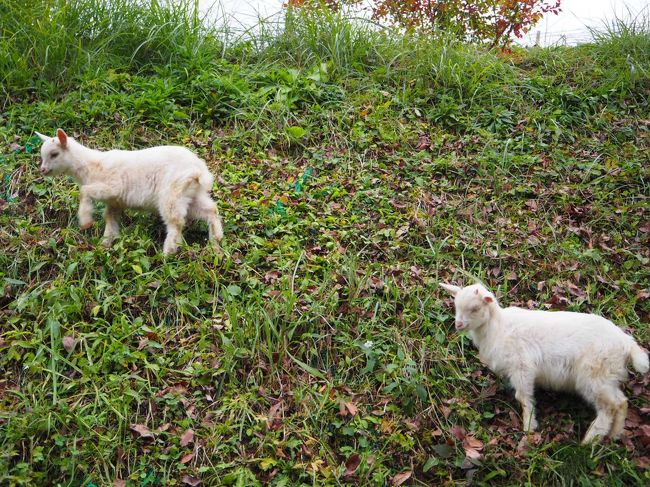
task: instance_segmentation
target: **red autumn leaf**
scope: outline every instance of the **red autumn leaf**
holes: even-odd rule
[[[146,336],[149,340],[157,342],[160,342],[160,338],[159,337],[155,332],[150,331],[146,333]]]
[[[187,429],[182,435],[180,441],[180,446],[183,447],[187,446],[189,443],[193,442],[194,438],[194,431],[191,429]]]
[[[149,439],[154,438],[154,434],[152,433],[150,429],[143,425],[139,424],[131,424],[130,429],[138,434],[141,438],[145,439]]]
[[[201,480],[191,475],[185,474],[182,478],[183,483],[192,487],[196,487],[200,485],[202,482]]]
[[[411,471],[407,471],[395,475],[392,480],[392,485],[397,486],[401,485],[405,482],[411,477],[413,472]]]
[[[346,470],[344,475],[347,477],[353,476],[356,471],[361,463],[361,459],[360,455],[355,453],[350,456],[345,462]]]
[[[466,434],[466,432],[463,427],[457,426],[452,426],[449,430],[450,433],[459,440],[461,441],[465,438]]]
[[[71,336],[66,336],[62,339],[62,343],[65,350],[69,353],[71,353],[74,349],[75,345],[75,341],[73,337]]]
[[[193,452],[191,452],[186,454],[181,458],[180,462],[181,464],[185,464],[189,462],[193,457]]]

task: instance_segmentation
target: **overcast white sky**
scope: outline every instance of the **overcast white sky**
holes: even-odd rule
[[[568,43],[573,44],[590,40],[588,26],[600,28],[605,21],[613,19],[615,15],[621,18],[629,18],[628,8],[633,16],[645,9],[646,15],[650,15],[648,0],[561,0],[562,11],[558,16],[548,15],[541,21],[537,25],[522,42],[522,44],[533,44],[538,31],[540,32],[542,45],[546,45],[564,42],[564,37]],[[281,11],[284,0],[199,0],[202,10],[208,10],[213,4],[213,15],[221,16],[224,12],[234,20],[231,24],[234,28],[240,24],[245,28],[255,24],[259,16],[268,17]]]

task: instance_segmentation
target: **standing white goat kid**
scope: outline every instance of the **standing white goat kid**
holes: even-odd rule
[[[41,152],[42,160],[41,169],[45,175],[67,174],[71,176],[80,184],[80,200],[78,214],[80,227],[85,230],[93,225],[93,200],[102,201],[106,206],[104,215],[106,222],[103,244],[110,245],[119,234],[119,215],[124,208],[135,208],[159,212],[166,226],[167,233],[163,249],[164,254],[172,254],[177,250],[187,218],[206,220],[209,228],[209,237],[217,251],[220,251],[219,242],[223,236],[223,229],[216,205],[210,196],[213,178],[204,161],[188,149],[177,146],[162,146],[133,151],[115,150],[104,152],[87,148],[70,137],[61,129],[57,129],[56,137],[51,138],[36,132],[43,141]]]
[[[627,400],[619,385],[627,376],[627,364],[630,360],[637,372],[646,373],[649,368],[648,355],[634,340],[609,320],[593,314],[528,310],[516,307],[501,308],[492,293],[479,283],[462,288],[441,283],[442,287],[455,297],[456,329],[460,331],[466,330],[479,351],[479,358],[496,374],[509,379],[515,390],[515,398],[521,403],[524,431],[536,430],[537,424],[534,411],[534,386],[577,393],[594,406],[597,415],[584,436],[583,443],[588,443],[599,437],[608,436],[616,439],[623,430],[627,411]]]

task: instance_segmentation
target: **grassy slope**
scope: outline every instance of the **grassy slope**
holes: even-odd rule
[[[199,30],[189,4],[172,8],[124,7],[125,2],[108,2],[43,0],[50,13],[11,1],[2,6],[2,76],[0,218],[0,484],[108,485],[120,477],[131,485],[180,484],[185,474],[203,479],[204,484],[381,485],[408,471],[412,484],[503,483],[646,484],[649,435],[637,425],[648,422],[648,380],[636,377],[625,386],[631,402],[628,430],[623,442],[581,448],[577,443],[593,414],[573,397],[539,392],[540,432],[526,439],[517,426],[518,407],[508,387],[482,366],[467,338],[453,334],[451,302],[437,286],[438,281],[469,282],[474,275],[493,287],[505,304],[593,311],[610,317],[649,346],[648,162],[650,38],[646,25],[612,32],[589,46],[526,51],[503,59],[467,46],[380,34],[335,19],[289,19],[288,30],[227,48]],[[110,251],[97,246],[102,228],[81,233],[75,219],[78,189],[71,181],[40,176],[33,130],[50,133],[61,125],[91,146],[131,148],[170,142],[194,147],[224,180],[214,188],[225,222],[225,259],[205,248],[206,228],[196,224],[185,233],[189,244],[173,259],[160,256],[163,229],[157,219],[133,212],[125,219],[122,237]],[[132,426],[146,425],[154,438],[142,437]],[[96,13],[96,29],[87,30],[89,8]],[[192,428],[194,441],[182,447],[181,436]],[[481,455],[473,461],[465,454],[471,447]]]

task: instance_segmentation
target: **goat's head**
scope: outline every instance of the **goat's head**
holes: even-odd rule
[[[491,307],[496,305],[496,300],[493,294],[481,284],[476,284],[461,288],[457,286],[443,283],[439,283],[442,287],[455,297],[455,326],[458,331],[475,330],[488,323],[491,315]]]
[[[54,175],[64,173],[71,165],[70,147],[72,139],[68,137],[66,133],[61,129],[57,129],[56,136],[51,138],[36,132],[43,142],[41,149],[41,170],[46,175]]]

